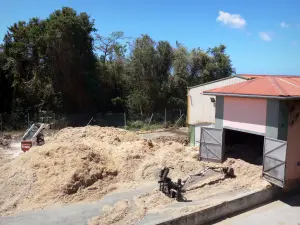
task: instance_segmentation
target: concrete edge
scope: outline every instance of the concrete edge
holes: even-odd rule
[[[199,225],[214,221],[222,218],[222,217],[226,216],[248,209],[261,204],[269,201],[275,198],[281,193],[281,189],[276,187],[271,188],[260,191],[238,198],[231,201],[225,202],[197,212],[179,217],[171,220],[160,223],[157,225]]]

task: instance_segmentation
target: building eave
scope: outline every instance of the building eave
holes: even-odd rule
[[[226,79],[239,78],[245,80],[249,80],[250,78],[243,77],[238,75],[233,75],[228,77],[227,77],[212,81],[197,85],[188,87],[186,88],[189,90],[193,88],[195,88],[211,84],[221,81],[228,80]]]
[[[203,92],[203,95],[211,95],[220,96],[237,97],[254,98],[261,98],[272,99],[289,100],[300,100],[300,96],[277,96],[265,95],[261,95],[243,94],[231,94],[227,93],[209,92]]]

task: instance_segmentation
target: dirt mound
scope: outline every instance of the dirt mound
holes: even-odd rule
[[[149,210],[162,208],[167,205],[175,201],[175,200],[167,197],[161,192],[157,190],[153,190],[153,191],[136,196],[132,201],[122,200],[113,205],[105,206],[102,208],[102,212],[100,216],[91,219],[88,224],[91,225],[108,225],[112,224],[113,225],[130,225],[142,219]]]
[[[106,225],[115,224],[120,221],[124,219],[128,214],[130,210],[130,204],[128,200],[123,200],[118,202],[113,206],[109,206],[103,207],[103,211],[101,216],[93,218],[90,222],[89,220],[89,225]]]
[[[10,143],[10,140],[9,139],[1,138],[0,139],[0,146],[4,147],[8,147]]]
[[[189,151],[181,143],[173,142],[159,143],[141,139],[134,133],[115,128],[107,128],[95,126],[90,126],[79,128],[65,128],[59,132],[44,145],[36,147],[0,167],[0,214],[10,214],[22,211],[40,208],[55,203],[64,203],[75,202],[85,200],[95,200],[100,198],[104,195],[113,191],[124,183],[129,183],[136,184],[147,181],[156,180],[159,170],[164,166],[171,166],[177,168],[170,173],[180,177],[188,173],[197,171],[201,168],[200,163],[191,157]]]
[[[184,136],[160,136],[162,137],[158,137],[154,139],[155,141],[159,142],[163,142],[163,143],[172,141],[173,142],[181,143],[182,144],[186,146],[189,142],[189,138]]]

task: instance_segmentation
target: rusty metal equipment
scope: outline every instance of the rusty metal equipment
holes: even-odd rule
[[[196,174],[188,176],[185,180],[179,179],[178,178],[177,182],[173,182],[168,176],[170,169],[175,169],[171,167],[164,167],[160,172],[158,183],[159,183],[159,190],[161,191],[168,196],[172,198],[176,198],[177,202],[184,199],[182,193],[186,192],[186,186],[187,186],[194,181],[195,181],[195,177],[198,177],[198,179],[204,176],[209,171],[219,172],[223,174],[224,175],[224,179],[228,178],[232,178],[235,177],[233,168],[224,166],[209,166],[202,171]]]
[[[183,185],[180,178],[177,182],[173,182],[168,176],[170,169],[174,169],[171,167],[164,167],[160,172],[159,179],[158,184],[159,182],[159,190],[161,191],[168,196],[172,198],[176,198],[179,201],[182,197],[182,189]]]
[[[46,129],[50,129],[51,127],[51,125],[42,123],[35,123],[27,130],[22,138],[21,143],[21,148],[23,152],[25,152],[29,150],[32,146],[38,145],[42,145],[45,143],[44,138],[43,130]]]
[[[212,170],[216,172],[220,172],[226,176],[227,177],[234,177],[234,172],[233,168],[225,166],[210,166],[208,167],[199,173],[195,175],[200,176],[204,176],[207,171]]]

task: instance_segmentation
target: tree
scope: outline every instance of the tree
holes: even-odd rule
[[[174,52],[172,47],[169,42],[165,41],[159,41],[156,48],[157,50],[156,64],[157,68],[157,73],[155,81],[155,84],[152,91],[153,96],[152,94],[151,98],[154,99],[154,106],[153,111],[161,111],[168,106],[168,97],[170,89],[169,88],[169,84],[171,73],[172,65],[174,57]]]
[[[155,63],[156,56],[155,43],[148,35],[142,35],[142,37],[136,39],[134,43],[133,48],[129,60],[128,69],[128,73],[126,78],[128,87],[130,89],[130,93],[128,97],[128,105],[129,109],[133,112],[140,112],[141,114],[145,111],[147,112],[151,111],[153,101],[151,98],[151,89],[153,86],[152,81],[154,81],[155,76],[156,72]]]
[[[94,22],[90,20],[89,16],[85,13],[77,14],[72,8],[62,8],[62,10],[58,10],[51,14],[49,18],[46,21],[46,26],[45,43],[47,43],[47,54],[49,62],[49,66],[54,88],[57,93],[61,93],[64,111],[69,112],[84,112],[91,111],[95,105],[93,101],[96,97],[95,90],[97,86],[96,71],[96,58],[93,49],[93,38],[91,33],[95,31]]]
[[[4,38],[3,51],[5,59],[5,63],[3,67],[12,83],[13,91],[13,101],[12,108],[14,111],[18,107],[29,107],[29,110],[37,112],[41,109],[61,110],[68,112],[90,111],[93,107],[93,85],[97,85],[95,72],[96,68],[96,58],[93,51],[93,40],[91,33],[95,30],[93,22],[89,18],[86,13],[77,14],[72,8],[62,8],[62,10],[58,10],[53,13],[45,20],[41,20],[37,18],[30,19],[28,23],[20,21],[9,28],[7,33]]]
[[[214,80],[219,79],[230,76],[233,74],[235,74],[235,70],[232,66],[230,57],[225,53],[226,47],[226,46],[221,44],[221,45],[218,46],[213,48],[209,48],[208,50],[208,54],[210,54],[212,58],[212,62],[210,66],[210,71],[211,77],[206,81],[210,81]]]
[[[212,58],[206,52],[199,48],[195,49],[192,49],[191,54],[191,69],[190,73],[189,82],[188,80],[189,85],[194,85],[207,82],[208,81],[211,79],[211,75],[209,70],[209,66],[212,62]]]
[[[106,37],[99,34],[94,35],[96,36],[95,39],[99,44],[96,44],[95,48],[101,52],[102,54],[101,60],[102,58],[104,65],[109,57],[111,61],[112,60],[114,55],[115,56],[120,57],[124,55],[126,50],[126,45],[122,45],[119,41],[122,40],[126,40],[129,38],[124,37],[124,32],[120,31],[116,31],[118,32],[113,32],[108,36]]]
[[[170,81],[170,95],[168,100],[169,104],[169,107],[174,108],[185,108],[186,106],[186,92],[188,84],[188,81],[190,73],[190,58],[188,50],[181,44],[177,43],[177,46],[175,50],[174,49],[173,74],[172,78]]]
[[[186,90],[188,86],[207,82],[229,76],[235,73],[230,58],[226,53],[226,45],[221,45],[205,50],[198,47],[189,51],[184,45],[177,42],[174,48],[166,41],[155,41],[148,35],[143,35],[133,40],[126,37],[122,31],[113,32],[107,36],[95,33],[94,21],[85,13],[78,13],[73,9],[65,7],[60,10],[56,10],[45,19],[32,18],[27,21],[19,21],[10,26],[0,47],[0,88],[1,112],[11,112],[18,115],[26,113],[38,114],[41,109],[57,111],[63,113],[96,112],[103,111],[122,112],[127,111],[132,116],[147,114],[162,111],[166,108],[179,108],[184,109],[186,105]]]
[[[42,62],[39,49],[39,45],[42,35],[44,24],[36,18],[32,18],[28,23],[20,21],[9,28],[7,33],[4,38],[3,51],[5,62],[3,68],[6,73],[7,78],[12,81],[13,92],[12,103],[12,110],[16,110],[18,107],[27,108],[27,110],[32,110],[39,105],[41,96],[45,88],[41,89],[37,86],[43,82],[41,74],[39,69],[42,68],[38,65]]]
[[[157,43],[147,35],[143,35],[135,40],[129,60],[126,78],[130,92],[128,98],[128,106],[134,113],[139,111],[142,115],[143,112],[150,113],[165,107],[167,102],[166,98],[167,92],[166,88],[170,75],[173,57],[173,50],[170,44],[166,41],[161,41]]]
[[[121,44],[120,42],[128,41],[128,37],[124,37],[124,33],[120,31],[114,32],[107,37],[97,34],[95,39],[96,41],[95,48],[100,51],[100,56],[97,62],[97,71],[100,82],[102,87],[106,87],[103,91],[102,103],[106,110],[117,112],[124,112],[125,108],[125,86],[123,80],[126,58],[127,44]]]
[[[10,112],[12,108],[12,94],[13,92],[11,79],[9,79],[5,70],[4,69],[5,63],[6,65],[6,60],[5,56],[3,52],[3,48],[4,47],[0,46],[0,103],[1,101],[0,109],[0,113],[6,112]]]

